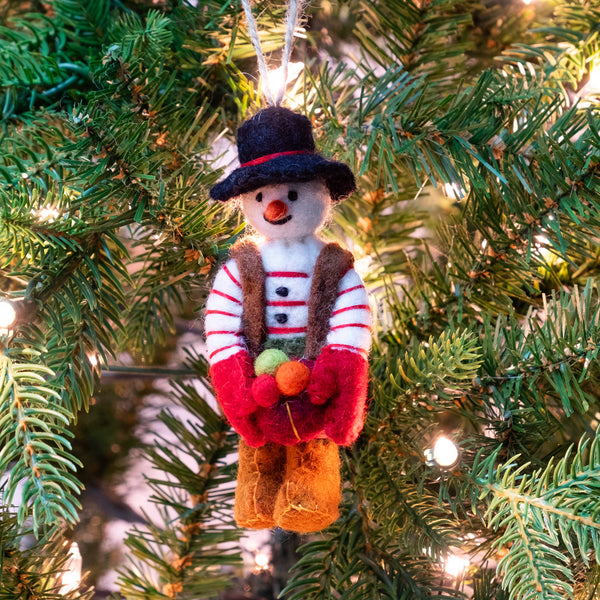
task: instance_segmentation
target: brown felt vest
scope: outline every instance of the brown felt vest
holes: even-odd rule
[[[328,243],[321,251],[315,264],[308,306],[308,319],[305,355],[307,359],[315,360],[324,344],[329,331],[329,323],[338,294],[339,281],[354,265],[353,255],[335,243]],[[245,239],[238,242],[232,247],[230,254],[235,260],[239,269],[242,287],[243,304],[242,329],[250,355],[255,358],[261,353],[267,335],[266,316],[266,277],[259,248],[253,241]]]

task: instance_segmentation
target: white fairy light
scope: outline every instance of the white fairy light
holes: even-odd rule
[[[62,573],[58,576],[61,584],[60,593],[62,595],[66,595],[78,589],[81,582],[82,558],[77,542],[73,542],[70,547],[69,551],[69,555],[64,565]]]
[[[456,579],[460,578],[463,574],[465,570],[469,567],[470,563],[468,557],[464,556],[459,556],[455,554],[450,554],[444,562],[444,570],[447,574]]]
[[[424,453],[428,463],[437,465],[437,466],[445,468],[451,468],[458,462],[459,454],[459,450],[452,440],[441,435],[436,441],[433,448],[427,449]]]
[[[59,210],[55,207],[50,206],[46,206],[38,210],[36,214],[39,220],[40,221],[54,222],[58,218],[60,214]]]
[[[263,551],[258,551],[255,555],[254,559],[257,571],[263,571],[268,570],[270,562],[270,557],[268,553]]]
[[[600,91],[600,64],[595,64],[590,71],[589,82],[588,80],[587,86],[588,90],[596,92]]]
[[[354,267],[356,271],[361,277],[363,280],[370,272],[373,261],[372,256],[368,255],[356,260],[354,263]]]
[[[8,332],[12,327],[15,323],[17,318],[17,312],[12,301],[4,299],[0,301],[0,334],[4,334]]]
[[[577,95],[580,99],[579,104],[579,108],[588,108],[597,104],[597,97],[600,93],[600,63],[595,63],[590,68],[588,81],[578,90]]]
[[[444,183],[444,192],[447,197],[451,199],[460,200],[464,198],[466,194],[464,188],[455,182],[453,183]]]
[[[267,76],[267,80],[268,86],[273,96],[275,97],[291,83],[296,80],[305,67],[304,63],[300,62],[290,62],[288,65],[287,79],[284,81],[283,67],[268,71]]]
[[[544,235],[535,235],[535,247],[540,255],[547,261],[549,259],[553,256],[553,252],[547,247],[551,244],[549,238]]]
[[[96,367],[98,364],[98,358],[96,354],[94,353],[89,353],[87,356],[89,362],[92,367]]]
[[[434,459],[439,466],[449,467],[456,463],[459,455],[457,446],[449,439],[445,437],[440,437],[436,442],[433,449],[433,455]]]

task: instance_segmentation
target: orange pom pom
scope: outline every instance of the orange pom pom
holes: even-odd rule
[[[297,361],[291,361],[281,364],[276,372],[275,377],[280,393],[286,396],[293,396],[298,394],[306,388],[310,377],[310,369],[302,363]]]

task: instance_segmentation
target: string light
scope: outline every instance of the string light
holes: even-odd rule
[[[356,260],[354,263],[354,267],[356,271],[363,279],[371,272],[371,268],[373,261],[372,256],[368,255]]]
[[[14,303],[9,300],[4,299],[0,301],[0,333],[7,334],[15,323],[17,318],[17,312],[15,308]]]
[[[265,571],[269,569],[270,561],[270,557],[268,553],[263,551],[257,551],[254,558],[255,564],[255,572],[259,573]]]
[[[589,77],[586,83],[578,90],[577,95],[580,99],[579,104],[580,108],[587,108],[596,104],[595,100],[600,92],[600,63],[594,63],[590,69],[589,73]]]
[[[52,222],[56,220],[60,215],[59,210],[55,207],[47,206],[40,209],[36,212],[39,221],[46,222]]]
[[[466,192],[462,186],[455,182],[453,183],[444,183],[444,192],[447,197],[458,201],[462,200],[466,196]]]
[[[277,97],[279,93],[287,87],[287,85],[296,80],[305,67],[304,63],[300,62],[290,62],[288,66],[288,71],[286,80],[284,82],[283,68],[281,67],[267,72],[267,79],[268,87],[274,97]]]
[[[436,441],[433,448],[426,449],[424,453],[428,464],[437,466],[448,469],[456,465],[460,455],[458,447],[448,437],[441,436]]]
[[[456,579],[461,578],[465,570],[469,567],[470,563],[468,557],[464,556],[459,556],[455,554],[451,554],[444,562],[444,570],[447,574]]]
[[[5,298],[0,301],[0,335],[5,335],[12,334],[15,327],[18,323],[26,322],[32,318],[36,311],[36,307],[35,303],[29,300],[21,298],[16,300]]]
[[[73,542],[70,547],[69,552],[69,556],[65,562],[63,570],[59,577],[61,586],[60,591],[60,595],[66,595],[78,589],[81,582],[82,558],[77,542]]]
[[[553,252],[548,248],[551,242],[545,235],[536,235],[535,238],[536,244],[535,242],[535,247],[540,255],[547,261],[554,256]]]
[[[596,92],[600,91],[600,64],[595,64],[590,71],[589,82],[588,80],[587,86],[590,91],[594,91]]]

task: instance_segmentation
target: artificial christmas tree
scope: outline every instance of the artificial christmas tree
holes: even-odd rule
[[[288,86],[286,105],[312,119],[318,151],[352,167],[359,191],[336,209],[331,237],[343,238],[362,269],[375,314],[369,411],[364,432],[341,460],[345,480],[340,520],[303,547],[285,598],[416,598],[453,597],[537,599],[597,598],[599,539],[598,351],[599,135],[597,104],[598,7],[594,2],[467,0],[323,0],[310,6],[293,57],[306,63],[301,76]],[[69,527],[77,520],[80,485],[70,432],[80,410],[102,411],[91,399],[102,373],[116,368],[147,375],[154,356],[175,329],[175,317],[190,303],[202,308],[217,266],[243,229],[237,216],[208,201],[208,189],[221,178],[218,160],[238,125],[261,109],[254,54],[238,3],[123,0],[27,2],[11,0],[0,3],[0,77],[2,116],[0,171],[1,328],[0,461],[3,471],[0,598],[57,598],[62,593]],[[122,569],[121,598],[214,598],[232,579],[224,567],[238,562],[232,513],[235,437],[211,400],[205,358],[194,351],[177,373],[188,378],[172,388],[187,417],[169,410],[161,417],[178,441],[168,444],[159,438],[146,451],[165,474],[149,480],[161,515],[132,533],[127,544],[133,560]],[[264,2],[255,9],[264,50],[270,52],[284,45],[283,6]],[[119,363],[124,350],[136,359],[138,367]],[[63,597],[90,597],[84,588]]]

